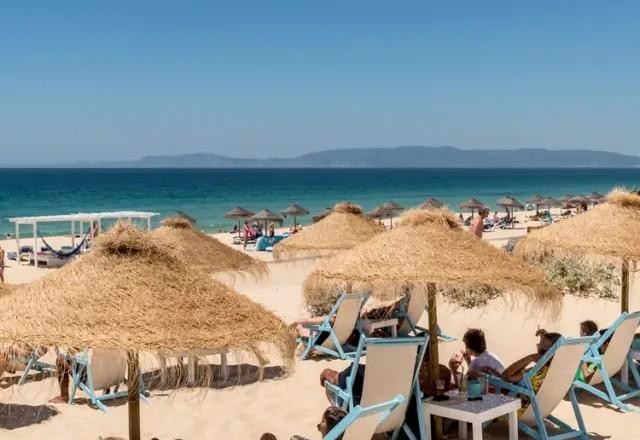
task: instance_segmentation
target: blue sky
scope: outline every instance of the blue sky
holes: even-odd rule
[[[458,1],[444,2],[408,1],[255,1],[220,2],[204,1],[60,1],[2,2],[0,12],[0,163],[132,159],[147,155],[203,151],[246,157],[289,156],[320,149],[406,145],[452,145],[469,148],[592,148],[640,154],[640,1]]]

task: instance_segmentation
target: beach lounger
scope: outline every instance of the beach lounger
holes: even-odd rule
[[[593,341],[594,337],[570,338],[561,337],[524,376],[518,384],[509,383],[497,377],[489,376],[489,381],[498,391],[507,390],[509,395],[517,395],[526,396],[531,402],[519,419],[519,429],[535,440],[561,440],[574,438],[587,439],[588,435],[578,404],[573,383],[585,351]],[[551,414],[569,392],[570,399],[578,427],[577,430]],[[532,378],[546,365],[551,358],[551,363],[543,382],[536,394],[533,390]],[[545,422],[549,422],[557,427],[562,433],[550,435]]]
[[[417,440],[416,434],[405,424],[406,412],[411,399],[415,399],[420,440],[426,440],[427,436],[424,420],[424,412],[422,408],[422,395],[419,384],[419,372],[428,343],[428,336],[421,337],[379,338],[369,338],[361,337],[350,375],[347,379],[347,390],[325,381],[325,386],[328,392],[334,396],[335,403],[342,406],[350,411],[356,407],[352,397],[352,388],[358,369],[359,364],[366,351],[366,366],[364,376],[362,394],[360,405],[366,407],[374,405],[376,402],[387,401],[399,394],[403,397],[403,401],[391,413],[376,429],[375,433],[393,432],[395,439],[401,430],[412,440]]]
[[[428,334],[428,330],[417,325],[422,316],[427,305],[427,298],[425,294],[408,294],[401,303],[398,310],[393,317],[403,322],[398,331],[398,335],[403,336],[415,336],[423,334]],[[455,338],[444,334],[438,328],[438,337],[440,342],[450,342],[456,340]]]
[[[397,395],[392,399],[386,402],[364,407],[360,405],[353,407],[344,419],[339,423],[328,433],[324,436],[323,440],[335,440],[339,438],[343,440],[356,440],[371,439],[379,425],[387,420],[390,414],[403,400],[403,395]]]
[[[351,294],[343,293],[339,298],[329,314],[320,325],[313,324],[306,326],[310,331],[309,338],[299,338],[298,342],[304,344],[306,348],[301,356],[302,361],[305,359],[315,350],[328,355],[343,359],[353,358],[356,354],[354,348],[347,345],[347,341],[352,333],[357,327],[361,309],[369,296],[369,293]],[[325,339],[319,342],[321,337]],[[333,324],[331,320],[333,317]]]
[[[121,351],[108,349],[90,349],[78,355],[70,356],[72,388],[69,397],[69,404],[73,403],[76,392],[79,387],[88,397],[92,404],[105,413],[107,409],[103,401],[125,397],[128,395],[127,391],[117,391],[117,386],[126,381],[127,361],[127,354]],[[140,381],[140,398],[145,401],[144,386],[141,374]],[[115,391],[98,396],[96,392],[113,387]]]
[[[629,399],[640,396],[640,375],[631,349],[635,333],[640,325],[640,312],[629,313],[625,312],[591,345],[582,361],[598,366],[596,371],[588,382],[576,381],[576,387],[585,390],[607,402],[615,405],[624,411],[632,411],[631,407],[623,402]],[[628,384],[613,377],[622,372],[623,368],[628,368],[632,375],[635,382],[636,388],[632,387]],[[604,354],[600,354],[600,349],[606,341],[610,341]],[[594,386],[603,383],[605,391],[602,391]],[[623,392],[619,394],[616,389]]]

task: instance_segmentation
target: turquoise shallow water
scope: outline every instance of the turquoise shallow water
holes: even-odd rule
[[[279,211],[294,201],[314,212],[346,199],[359,203],[367,210],[391,199],[404,206],[417,205],[429,196],[437,197],[455,208],[466,198],[473,196],[491,206],[503,195],[513,195],[523,202],[534,193],[559,197],[566,193],[606,192],[614,186],[640,186],[640,169],[331,169],[254,169],[248,170],[114,169],[0,169],[1,194],[0,199],[0,233],[14,232],[6,217],[53,214],[64,214],[83,211],[145,210],[166,214],[181,210],[196,218],[201,228],[212,231],[233,226],[233,222],[223,218],[224,212],[239,204],[254,211],[266,208]],[[40,228],[43,233],[68,233],[69,225],[52,225]]]

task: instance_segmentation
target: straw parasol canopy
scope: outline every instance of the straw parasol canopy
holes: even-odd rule
[[[240,236],[240,226],[242,219],[247,219],[255,214],[254,213],[240,206],[238,206],[225,213],[224,217],[230,219],[237,219],[238,223],[238,236]]]
[[[497,200],[496,205],[512,211],[515,209],[524,209],[524,205],[518,201],[518,200],[511,196],[507,196]]]
[[[545,197],[540,200],[539,206],[545,206],[549,208],[551,208],[557,206],[561,206],[562,204],[561,202],[557,200],[552,197]]]
[[[380,209],[386,212],[390,220],[390,228],[393,228],[393,214],[401,211],[405,208],[396,203],[392,201],[390,201],[380,206]]]
[[[332,213],[332,208],[327,208],[317,213],[312,216],[312,220],[315,224],[316,223],[328,216],[328,215]]]
[[[267,362],[263,349],[265,344],[276,347],[288,365],[294,357],[295,341],[287,325],[271,312],[223,284],[192,270],[171,252],[157,244],[149,235],[127,224],[119,223],[98,238],[94,250],[46,277],[17,289],[15,293],[0,298],[3,318],[0,322],[0,341],[48,346],[88,348],[109,348],[127,351],[129,360],[129,414],[130,438],[139,439],[139,378],[138,351],[158,352],[166,355],[180,355],[198,349],[225,349],[250,352],[256,355],[262,365]]]
[[[519,241],[515,249],[516,253],[526,256],[538,256],[556,253],[564,253],[602,255],[621,258],[623,262],[623,272],[628,268],[628,260],[640,260],[640,196],[617,188],[608,195],[605,202],[582,214],[533,232]],[[623,273],[623,294],[625,288]]]
[[[475,210],[479,210],[485,208],[485,204],[473,197],[470,197],[468,200],[460,204],[460,208],[464,210],[467,210],[471,211],[472,217],[473,215]]]
[[[535,194],[527,200],[527,203],[534,205],[538,205],[540,201],[541,200],[545,198],[543,195],[539,194]]]
[[[445,210],[414,210],[403,214],[398,228],[375,237],[320,264],[305,281],[305,295],[317,295],[328,290],[357,291],[369,291],[380,299],[390,299],[403,295],[405,290],[410,287],[413,294],[427,294],[429,306],[430,354],[431,368],[438,366],[437,343],[436,287],[471,288],[476,295],[483,295],[478,288],[483,287],[499,290],[499,295],[510,295],[541,306],[558,306],[562,293],[546,282],[543,274],[523,261],[477,238],[460,228],[453,214]],[[450,300],[458,301],[453,295]]]
[[[445,204],[439,200],[431,197],[426,200],[420,205],[417,207],[420,209],[439,209],[444,208]]]
[[[385,210],[382,206],[378,206],[365,214],[367,217],[375,219],[381,219],[386,217],[389,215],[389,211]]]
[[[294,220],[293,225],[295,230],[297,229],[297,225],[296,218],[305,216],[309,215],[309,211],[307,209],[300,206],[294,203],[287,207],[285,210],[281,211],[281,214],[287,216],[292,216]]]
[[[160,227],[151,232],[151,237],[158,245],[174,251],[177,257],[190,266],[207,272],[236,271],[248,273],[260,277],[267,274],[267,267],[265,262],[257,260],[244,253],[234,249],[222,243],[218,240],[196,229],[187,221],[179,217],[170,217],[163,220]]]
[[[603,194],[596,192],[592,192],[588,197],[587,195],[588,200],[592,203],[597,203],[606,198]]]
[[[273,212],[267,209],[264,209],[250,217],[250,220],[255,221],[265,222],[266,223],[271,222],[282,223],[283,219],[280,215]]]
[[[274,258],[279,260],[296,258],[299,254],[304,254],[314,256],[324,255],[351,248],[371,238],[384,230],[384,228],[364,216],[360,207],[349,202],[343,202],[336,205],[332,211],[327,217],[280,242],[275,245],[273,249]]]

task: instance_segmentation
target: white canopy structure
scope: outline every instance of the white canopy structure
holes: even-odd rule
[[[93,238],[95,231],[101,230],[102,221],[106,219],[111,220],[115,220],[126,219],[132,222],[134,219],[145,220],[147,229],[151,230],[151,218],[158,215],[159,213],[134,211],[119,211],[115,212],[79,213],[72,214],[8,218],[15,226],[15,234],[17,249],[17,261],[20,261],[20,225],[31,225],[33,229],[33,241],[34,265],[38,267],[38,236],[37,227],[38,223],[61,222],[70,222],[71,228],[72,246],[75,247],[76,229],[76,222],[80,224],[78,231],[83,234],[85,223],[91,226],[88,233]]]

